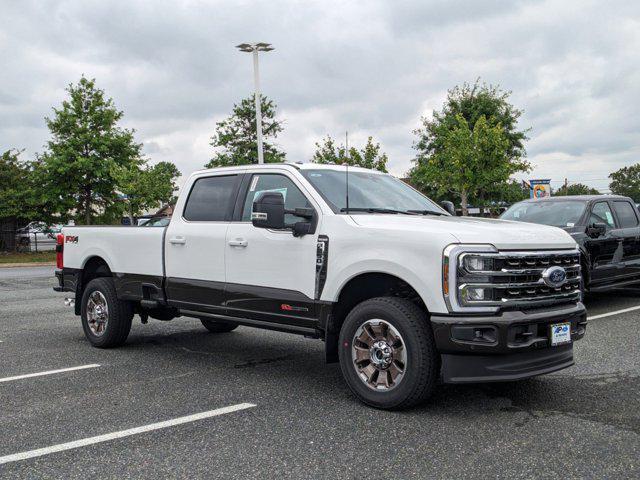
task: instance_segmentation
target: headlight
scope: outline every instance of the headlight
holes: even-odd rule
[[[461,296],[464,303],[491,300],[492,294],[492,289],[484,287],[477,287],[465,286],[461,288]]]
[[[493,285],[483,285],[487,279],[483,274],[492,271],[494,267],[494,261],[492,256],[498,253],[497,249],[491,245],[451,245],[445,249],[443,259],[443,294],[448,307],[452,312],[495,312],[499,308],[493,303]]]
[[[476,255],[464,255],[463,260],[463,265],[466,270],[470,272],[474,272],[489,271],[493,270],[493,258],[489,257],[485,257]]]

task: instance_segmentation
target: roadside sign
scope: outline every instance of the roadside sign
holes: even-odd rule
[[[530,180],[530,198],[535,199],[550,197],[551,195],[550,179],[539,179],[537,180]]]

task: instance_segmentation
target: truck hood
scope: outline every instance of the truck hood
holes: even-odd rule
[[[396,214],[366,214],[350,216],[354,222],[362,227],[368,228],[402,230],[419,233],[450,233],[453,237],[452,242],[479,244],[491,244],[502,250],[559,249],[575,248],[576,243],[567,232],[559,228],[543,225],[484,218],[443,216],[412,216]]]

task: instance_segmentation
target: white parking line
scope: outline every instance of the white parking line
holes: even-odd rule
[[[593,320],[606,317],[638,310],[640,310],[640,305],[632,307],[631,307],[611,312],[609,312],[592,316],[588,316],[586,320]]]
[[[73,449],[143,433],[192,422],[255,407],[255,404],[247,403],[240,403],[242,404],[233,405],[192,415],[180,417],[173,419],[125,430],[87,438],[43,448],[37,449],[0,457],[0,465],[8,463],[42,456],[50,454]]]
[[[29,378],[50,375],[60,373],[85,369],[100,367],[100,364],[89,364],[80,366],[61,369],[47,371],[34,373],[15,376],[10,377],[0,378],[0,383],[7,382]]]

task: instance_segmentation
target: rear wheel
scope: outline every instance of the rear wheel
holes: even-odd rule
[[[200,319],[203,325],[209,332],[216,333],[224,333],[229,332],[237,328],[237,323],[205,319]]]
[[[423,402],[430,396],[435,388],[439,371],[439,356],[436,350],[431,328],[424,313],[413,303],[406,299],[393,297],[381,297],[365,301],[356,306],[348,315],[341,329],[339,355],[342,372],[348,386],[359,399],[370,406],[387,409],[399,409],[408,408]]]
[[[92,345],[101,348],[108,348],[122,345],[127,339],[131,326],[133,315],[131,303],[117,299],[114,283],[112,279],[104,277],[91,280],[85,289],[82,297],[81,312],[81,320],[85,335]]]

